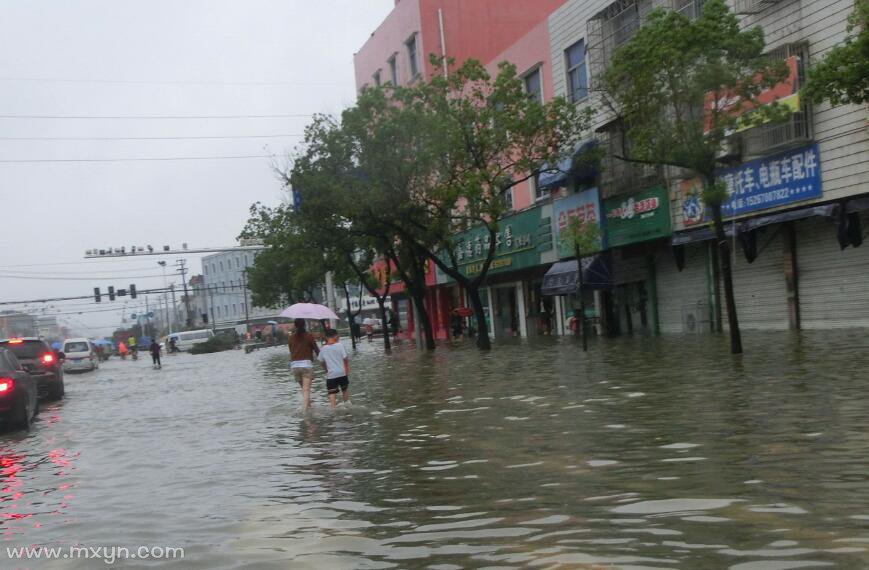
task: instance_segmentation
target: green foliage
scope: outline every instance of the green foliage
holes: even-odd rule
[[[617,156],[623,160],[684,168],[703,178],[705,184],[713,179],[715,169],[720,166],[716,157],[724,141],[736,127],[787,118],[788,110],[781,105],[757,105],[758,94],[787,78],[785,63],[771,63],[764,55],[764,40],[761,28],[741,29],[739,21],[722,0],[708,0],[700,17],[693,20],[675,11],[655,10],[633,38],[616,51],[609,67],[600,80],[601,99],[625,136],[625,144]],[[713,192],[710,197],[721,197]]]
[[[235,345],[234,341],[224,336],[215,336],[204,342],[193,345],[190,350],[190,354],[205,354],[219,352],[233,349]]]
[[[580,256],[584,256],[599,251],[601,246],[601,236],[597,224],[591,223],[586,223],[577,217],[570,217],[567,227],[562,230],[561,235],[561,240],[564,245]]]
[[[248,268],[248,284],[252,293],[252,303],[256,306],[279,306],[311,299],[314,291],[322,281],[325,274],[330,268],[322,252],[313,247],[300,227],[292,209],[286,205],[270,208],[255,203],[251,208],[251,215],[241,237],[252,237],[261,239],[267,248],[257,255],[252,266]]]
[[[806,95],[817,103],[827,100],[833,105],[840,105],[849,103],[858,104],[869,102],[869,0],[856,0],[854,10],[849,19],[849,36],[844,43],[835,47],[816,65],[809,70],[808,83],[805,89]]]

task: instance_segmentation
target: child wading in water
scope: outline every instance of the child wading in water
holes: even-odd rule
[[[326,344],[321,348],[317,359],[323,364],[326,371],[326,380],[328,393],[331,406],[335,408],[337,404],[337,394],[340,387],[344,403],[349,400],[349,378],[349,358],[343,345],[338,342],[338,334],[336,330],[330,329],[325,332]]]

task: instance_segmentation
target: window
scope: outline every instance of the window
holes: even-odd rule
[[[236,264],[236,268],[240,268],[240,259],[241,258],[237,257],[235,259]]]
[[[381,70],[378,70],[378,71],[374,73],[373,78],[374,83],[376,87],[380,87],[382,85],[381,76]]]
[[[211,266],[211,272],[213,275],[216,271],[216,267],[214,263],[212,263]]]
[[[514,188],[509,188],[504,194],[505,203],[508,210],[513,210],[514,206],[513,197]]]
[[[220,306],[218,306],[216,307],[217,311],[217,317],[221,317],[221,310]]]
[[[419,73],[419,70],[417,58],[417,48],[416,33],[406,42],[411,79],[416,78]]]
[[[398,77],[397,56],[394,54],[388,61],[389,68],[390,74],[390,80],[393,86],[398,86]]]
[[[588,80],[586,64],[586,50],[584,40],[581,40],[568,48],[565,53],[567,69],[567,78],[568,92],[570,100],[576,102],[580,101],[588,96]]]
[[[223,263],[221,260],[219,263],[220,271],[222,272],[224,269]]]
[[[224,313],[227,317],[230,315],[229,311],[229,307],[228,305],[224,305],[223,310],[224,308]]]
[[[248,267],[249,262],[249,258],[247,254],[245,254],[244,257],[244,263],[245,267]]]
[[[232,313],[235,315],[239,314],[238,313],[237,309],[237,305],[235,304],[233,304],[232,307]]]
[[[541,73],[540,66],[529,73],[524,78],[525,90],[530,99],[534,100],[542,104],[543,100],[541,77]]]

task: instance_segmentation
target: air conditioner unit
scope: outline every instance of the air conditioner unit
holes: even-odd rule
[[[711,332],[711,314],[708,304],[701,302],[689,305],[682,306],[682,332],[686,334],[699,334]]]
[[[731,136],[723,141],[716,154],[716,159],[727,164],[731,162],[736,163],[740,162],[742,155],[742,149],[741,138],[736,136]]]
[[[738,14],[757,14],[774,5],[780,2],[780,0],[735,0],[735,12]]]

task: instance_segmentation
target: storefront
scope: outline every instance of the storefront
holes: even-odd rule
[[[494,338],[527,337],[538,333],[536,318],[540,305],[535,302],[534,287],[535,278],[539,278],[541,260],[540,251],[552,249],[552,240],[549,220],[541,217],[542,207],[537,207],[502,218],[494,238],[496,250],[480,292],[490,336]],[[474,278],[482,271],[492,238],[486,228],[478,227],[467,231],[457,237],[456,260],[463,275]],[[475,320],[469,316],[464,324],[470,328],[475,327]],[[461,298],[462,306],[471,306],[465,293]],[[545,231],[541,231],[541,223],[545,220]],[[458,289],[453,280],[447,281]]]
[[[729,198],[722,209],[731,219],[725,226],[732,250],[734,291],[740,327],[746,329],[778,330],[804,328],[828,328],[869,325],[869,251],[860,247],[863,224],[869,220],[866,213],[869,203],[861,198],[838,202],[818,203],[817,199],[823,196],[818,145],[812,144],[722,170],[718,175],[727,185]],[[691,316],[706,312],[715,315],[722,293],[716,299],[709,243],[714,239],[697,184],[688,182],[680,187],[681,225],[689,230],[675,234],[673,241],[684,260],[684,274],[692,265],[697,267],[681,285],[692,284],[691,295],[671,295],[682,299],[682,324],[680,328],[674,305],[661,302],[662,330],[686,330],[688,306],[700,296],[699,275],[706,274],[709,311],[697,310]],[[659,295],[665,295],[665,282],[672,274],[664,262],[658,272]],[[847,237],[848,222],[857,229]],[[810,200],[816,201],[813,205],[801,204]],[[699,259],[699,252],[705,252],[704,260]],[[698,269],[706,264],[705,272]]]
[[[655,259],[664,252],[672,232],[672,227],[668,193],[664,187],[653,187],[629,196],[621,196],[605,200],[603,206],[605,221],[606,243],[612,249],[613,271],[613,288],[610,295],[604,295],[607,331],[611,334],[658,333],[660,329],[658,316],[657,283],[655,277]]]

